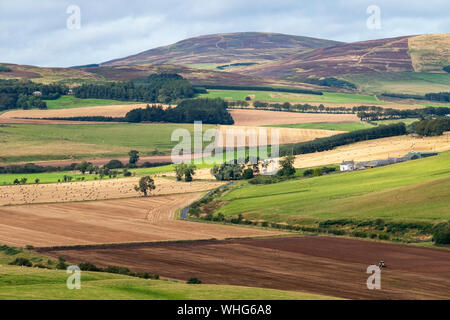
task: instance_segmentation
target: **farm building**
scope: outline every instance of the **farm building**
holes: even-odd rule
[[[38,97],[42,96],[42,93],[39,91],[34,91],[33,94],[34,96]]]
[[[340,167],[340,171],[346,171],[361,170],[373,168],[383,166],[385,166],[401,162],[413,160],[428,157],[437,155],[437,153],[413,152],[411,152],[406,155],[402,157],[398,158],[390,158],[382,160],[363,161],[356,164],[352,161],[345,161],[341,163]]]
[[[340,165],[340,171],[351,171],[355,170],[355,165],[354,161],[343,161]]]

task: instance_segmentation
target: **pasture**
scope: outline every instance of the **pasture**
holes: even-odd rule
[[[132,102],[122,101],[107,99],[81,99],[74,96],[65,95],[55,100],[44,100],[47,105],[47,109],[53,110],[58,109],[67,109],[84,107],[99,106],[122,105],[138,104],[136,102]]]
[[[68,290],[66,286],[67,275],[65,271],[40,269],[36,268],[24,268],[12,266],[0,266],[0,300],[114,300],[234,300],[327,300],[335,298],[325,296],[294,291],[288,291],[238,286],[216,285],[205,284],[199,285],[191,285],[177,281],[141,279],[123,275],[94,272],[82,272],[82,290]]]
[[[450,204],[450,175],[448,164],[450,160],[450,152],[446,152],[434,157],[411,161],[373,169],[328,175],[310,178],[293,180],[276,184],[259,186],[249,185],[234,189],[223,197],[224,205],[215,212],[227,215],[243,214],[246,218],[293,222],[297,219],[340,219],[344,218],[367,219],[386,218],[391,219],[437,221],[449,219],[448,208]]]
[[[221,98],[227,100],[244,100],[248,95],[254,100],[276,102],[294,102],[299,103],[304,102],[333,103],[350,103],[373,104],[386,104],[386,103],[378,100],[375,96],[358,94],[330,92],[323,92],[323,95],[302,94],[281,92],[254,91],[248,90],[208,90],[208,93],[199,95],[200,97],[213,98]]]
[[[172,132],[177,129],[186,129],[193,134],[193,124],[134,124],[122,123],[120,124],[67,125],[60,124],[56,125],[10,124],[0,126],[1,139],[2,147],[0,151],[0,162],[6,163],[17,162],[28,162],[52,160],[74,160],[126,156],[131,149],[139,150],[143,156],[150,155],[156,151],[168,153],[179,141],[171,141]],[[214,127],[210,125],[204,125],[203,130]]]

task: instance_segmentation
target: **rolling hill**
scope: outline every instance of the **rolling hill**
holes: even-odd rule
[[[168,46],[156,48],[127,57],[106,62],[101,64],[101,66],[133,65],[140,64],[170,64],[191,66],[203,68],[214,68],[217,66],[236,63],[254,63],[258,64],[266,62],[276,61],[287,57],[295,53],[308,51],[319,48],[327,47],[340,44],[340,42],[297,36],[272,33],[246,32],[240,33],[232,33],[208,35],[187,39]]]
[[[401,72],[434,72],[445,73],[442,68],[450,63],[450,34],[435,35],[408,36],[374,40],[344,44],[328,47],[319,48],[311,51],[298,53],[274,63],[255,67],[246,70],[246,74],[262,77],[277,78],[288,78],[293,80],[310,76],[337,76],[345,74],[396,73]]]

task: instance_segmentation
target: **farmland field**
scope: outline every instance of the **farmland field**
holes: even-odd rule
[[[24,162],[71,159],[69,160],[109,157],[126,156],[131,149],[138,149],[142,155],[148,155],[156,150],[167,153],[179,142],[171,142],[171,134],[176,129],[182,128],[193,132],[193,124],[123,124],[64,125],[7,124],[0,127],[2,147],[0,151],[0,162]],[[204,131],[214,126],[203,125]]]
[[[65,283],[67,279],[67,275],[65,271],[39,269],[35,268],[23,268],[11,266],[0,266],[0,277],[2,281],[0,285],[0,300],[100,300],[206,300],[210,299],[215,300],[313,300],[326,300],[335,298],[320,295],[298,292],[237,286],[215,285],[191,285],[175,281],[161,280],[148,280],[115,274],[92,272],[82,272],[82,290],[67,290]]]
[[[256,91],[246,90],[208,90],[208,93],[199,95],[200,97],[215,98],[221,98],[227,100],[245,100],[245,97],[250,96],[253,100],[279,102],[318,102],[341,103],[355,103],[385,104],[385,102],[379,101],[376,97],[367,95],[330,92],[324,92],[323,95],[302,94],[281,92]]]
[[[331,237],[317,237],[292,237],[214,241],[185,242],[173,244],[169,243],[161,243],[137,245],[123,245],[89,248],[70,248],[58,250],[42,250],[41,253],[53,257],[63,256],[69,261],[75,263],[87,261],[99,266],[118,265],[126,267],[136,272],[154,272],[172,279],[185,279],[194,275],[207,284],[234,285],[301,291],[343,298],[358,299],[450,299],[450,252],[446,250],[434,249]],[[389,266],[382,273],[382,290],[368,290],[366,284],[367,277],[366,268],[383,258]]]
[[[300,155],[296,156],[295,165],[296,168],[305,168],[331,164],[339,164],[343,161],[348,161],[352,160],[359,161],[364,161],[386,159],[389,157],[401,157],[410,152],[441,152],[450,150],[450,132],[441,136],[431,137],[416,137],[412,135],[384,138],[372,140],[364,141],[338,147],[332,150]]]
[[[123,117],[130,111],[137,108],[142,108],[146,107],[146,104],[131,104],[127,103],[122,105],[109,105],[99,106],[83,107],[60,109],[36,110],[38,109],[26,110],[14,110],[8,111],[0,115],[0,122],[17,118],[34,119],[57,118],[67,118],[76,117],[95,116],[118,117]]]
[[[59,203],[0,207],[0,243],[12,246],[21,246],[32,245],[36,247],[86,245],[112,243],[148,242],[161,241],[174,241],[216,238],[220,239],[240,237],[270,236],[284,234],[279,231],[268,231],[256,228],[236,226],[232,227],[214,224],[202,224],[174,219],[175,210],[182,208],[199,199],[202,193],[191,193],[187,190],[182,194],[177,194],[139,198],[112,200],[66,203]]]
[[[216,211],[226,215],[230,215],[242,213],[246,217],[255,219],[265,219],[271,221],[294,221],[298,219],[339,219],[344,218],[369,219],[383,218],[409,220],[440,221],[449,218],[448,208],[450,204],[450,173],[448,164],[450,163],[450,152],[445,152],[438,156],[367,170],[336,174],[305,179],[297,179],[272,185],[254,186],[250,185],[235,189],[223,197],[224,205]]]
[[[379,94],[387,92],[393,93],[416,94],[424,94],[432,92],[446,92],[450,91],[450,74],[438,73],[377,73],[353,75],[348,75],[344,76],[345,79],[358,85],[359,90],[368,94]]]
[[[138,183],[139,177],[98,180],[79,182],[22,185],[0,186],[0,205],[13,205],[22,204],[67,202],[88,201],[109,199],[130,198],[141,196],[134,188]],[[152,191],[152,195],[180,194],[194,192],[200,192],[216,188],[223,184],[223,182],[213,181],[207,182],[203,181],[185,182],[179,182],[164,178],[154,178],[156,189]]]
[[[77,98],[73,96],[62,96],[55,100],[45,100],[48,109],[65,109],[85,107],[96,106],[124,105],[137,104],[136,102],[132,102],[122,101],[107,99],[83,99]]]
[[[355,114],[337,114],[315,113],[306,113],[286,112],[272,111],[249,109],[236,109],[232,110],[229,110],[235,122],[235,125],[250,126],[279,125],[284,124],[311,123],[316,123],[329,122],[333,123],[348,122],[358,122],[359,120]]]
[[[375,126],[371,124],[366,122],[355,122],[329,123],[325,122],[323,123],[306,123],[290,124],[272,125],[271,127],[293,128],[302,129],[313,129],[326,130],[349,131],[353,131],[371,128]],[[376,121],[375,123],[379,125],[389,125],[389,124],[402,122],[408,125],[418,120],[416,119],[401,119],[399,120],[386,120]]]

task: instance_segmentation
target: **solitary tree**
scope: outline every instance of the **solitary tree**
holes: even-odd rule
[[[155,185],[154,181],[150,176],[146,176],[141,178],[138,185],[136,187],[135,185],[135,190],[144,194],[144,196],[148,196],[148,192],[150,192],[156,188]]]
[[[140,157],[139,155],[139,151],[135,150],[131,150],[128,154],[129,156],[129,164],[134,165],[136,165]]]

